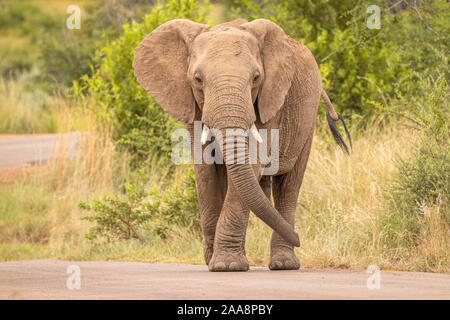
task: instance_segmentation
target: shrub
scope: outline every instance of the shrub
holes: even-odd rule
[[[104,196],[102,200],[94,199],[92,203],[80,202],[79,207],[84,210],[93,211],[95,214],[82,218],[92,222],[96,222],[96,225],[90,229],[86,236],[90,241],[102,237],[106,238],[109,241],[117,239],[127,239],[136,238],[143,240],[140,231],[141,226],[152,217],[142,200],[147,196],[141,184],[136,185],[128,183],[124,185],[125,194],[123,199],[116,195],[112,196]]]
[[[137,82],[134,76],[132,65],[135,47],[155,28],[166,21],[177,18],[185,18],[200,22],[205,22],[205,14],[208,7],[207,3],[202,7],[194,0],[170,0],[163,4],[156,4],[151,13],[145,16],[142,23],[134,23],[123,25],[123,33],[120,37],[106,45],[101,51],[99,66],[91,76],[83,76],[80,82],[75,84],[74,91],[78,95],[90,97],[98,107],[98,116],[101,121],[113,127],[113,138],[123,150],[128,150],[134,157],[134,164],[137,165],[151,156],[161,157],[169,161],[172,143],[170,138],[173,129],[181,125],[166,114],[162,109],[152,98]]]
[[[16,29],[21,36],[31,34],[36,35],[45,30],[54,30],[58,28],[58,21],[55,16],[43,11],[40,7],[30,1],[22,1],[7,3],[4,1],[0,1],[0,27],[4,30],[11,29]]]
[[[168,230],[170,225],[176,225],[189,230],[195,234],[199,234],[201,230],[199,215],[198,201],[196,191],[194,171],[190,168],[184,172],[179,185],[172,185],[169,189],[162,191],[155,188],[152,190],[151,194],[156,201],[154,204],[153,209],[157,211],[157,215],[164,221],[166,221],[169,226],[164,229]]]
[[[195,234],[199,234],[200,228],[198,213],[198,204],[195,187],[195,177],[192,169],[188,169],[183,175],[179,184],[174,184],[163,190],[153,187],[149,192],[145,185],[146,176],[141,169],[138,173],[138,177],[136,183],[125,183],[124,188],[124,194],[120,196],[116,195],[105,195],[102,200],[94,199],[91,204],[84,202],[79,204],[81,209],[93,212],[93,214],[85,217],[83,219],[96,223],[85,236],[90,240],[103,239],[109,241],[136,238],[144,242],[146,233],[149,232],[165,239],[169,236],[173,227],[179,227],[184,230],[188,229]]]
[[[39,55],[40,43],[43,35],[56,32],[60,26],[59,22],[55,15],[41,9],[41,7],[34,2],[28,1],[8,1],[0,0],[0,30],[2,31],[0,37],[0,73],[4,76],[16,76],[31,69],[39,61]]]
[[[266,18],[280,25],[288,35],[306,45],[312,51],[320,67],[323,84],[335,106],[346,115],[368,115],[374,111],[371,101],[377,101],[386,105],[395,94],[395,90],[399,89],[404,93],[413,86],[417,88],[415,79],[411,78],[411,71],[420,65],[420,71],[436,66],[436,56],[433,49],[438,43],[443,49],[447,44],[448,25],[442,12],[448,12],[441,1],[421,2],[420,9],[426,21],[432,20],[434,28],[442,35],[438,36],[429,31],[413,9],[408,7],[406,11],[388,11],[389,1],[360,1],[356,3],[350,0],[338,1],[321,0],[317,1],[263,0],[254,2],[247,0],[224,1],[233,4],[232,17],[240,17],[249,20],[260,18]],[[366,8],[374,4],[381,8],[381,29],[368,29],[366,25]],[[424,56],[417,54],[418,49]]]
[[[448,59],[448,36],[450,33],[450,25],[448,22],[450,18],[450,13],[447,2],[436,0],[420,1],[420,4],[417,8],[417,13],[410,5],[414,2],[410,0],[408,5],[405,6],[408,11],[402,12],[397,11],[391,18],[395,23],[390,24],[391,31],[389,35],[389,40],[398,44],[397,49],[402,58],[402,63],[406,65],[410,69],[419,74],[432,74],[436,77],[436,71],[441,70],[448,82],[449,78]],[[415,94],[420,93],[421,89],[419,85],[420,81],[416,81],[417,77],[413,77],[415,78],[407,84],[413,87],[404,88],[403,93],[416,89]],[[417,5],[419,1],[414,1]]]
[[[42,37],[40,48],[41,61],[44,72],[43,78],[48,83],[50,88],[54,88],[54,85],[61,86],[71,86],[73,81],[77,80],[83,75],[92,75],[92,64],[95,63],[97,49],[105,46],[111,39],[115,39],[122,34],[122,25],[130,20],[130,18],[141,20],[144,13],[150,11],[154,1],[152,0],[125,0],[103,1],[95,0],[83,5],[81,29],[69,30],[63,26],[61,22],[57,32],[49,33]]]
[[[450,116],[448,105],[449,97],[449,85],[443,76],[435,78],[430,76],[420,81],[420,86],[425,94],[417,97],[412,96],[407,100],[399,94],[399,102],[391,111],[406,117],[414,128],[420,131],[421,135],[419,144],[413,147],[412,157],[405,159],[397,159],[396,164],[398,171],[387,190],[390,212],[387,217],[390,228],[387,241],[388,245],[396,247],[403,244],[416,245],[420,242],[421,228],[424,217],[431,207],[435,210],[445,225],[450,224],[450,124],[448,120]]]

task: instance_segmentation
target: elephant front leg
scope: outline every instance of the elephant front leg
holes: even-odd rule
[[[273,195],[276,208],[287,222],[293,226],[295,225],[295,214],[297,201],[311,147],[311,141],[307,141],[297,161],[292,170],[282,175],[273,177]],[[275,232],[273,232],[271,242],[271,254],[269,266],[270,270],[296,270],[300,268],[300,263],[294,251],[294,247],[290,245],[281,237]]]
[[[196,184],[200,213],[200,220],[204,237],[204,257],[206,264],[209,264],[213,254],[214,248],[214,242],[217,223],[222,209],[226,191],[226,178],[224,166],[218,165],[211,165],[201,164],[199,165],[194,165],[194,169],[196,178]]]
[[[227,193],[217,226],[215,235],[213,256],[209,264],[209,271],[247,271],[249,268],[249,264],[245,254],[245,239],[249,216],[249,211],[242,202],[240,198],[229,182]]]

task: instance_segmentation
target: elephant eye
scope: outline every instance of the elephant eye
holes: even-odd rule
[[[202,83],[202,79],[197,75],[195,77],[194,75],[194,80],[198,83]]]
[[[253,79],[254,83],[255,82],[259,79],[260,75],[259,74],[255,74],[254,78]]]

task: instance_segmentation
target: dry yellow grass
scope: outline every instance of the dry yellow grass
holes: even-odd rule
[[[296,250],[303,267],[326,268],[364,268],[373,263],[384,269],[449,272],[448,226],[436,212],[440,208],[424,207],[424,217],[421,221],[422,242],[416,248],[385,248],[386,226],[381,223],[388,210],[383,194],[386,185],[395,169],[393,159],[398,156],[406,157],[410,155],[412,145],[417,142],[418,136],[411,130],[393,123],[384,126],[376,122],[367,125],[367,129],[354,134],[353,153],[349,158],[334,144],[323,119],[318,119],[319,124],[298,203],[296,228],[300,235],[301,247]],[[94,120],[85,117],[78,126],[83,130],[79,156],[67,161],[63,148],[59,157],[36,174],[0,188],[0,197],[7,200],[0,204],[0,230],[3,235],[0,246],[0,260],[39,258],[51,258],[93,260],[127,260],[165,262],[203,263],[202,245],[199,237],[183,230],[175,228],[172,235],[165,241],[153,235],[145,244],[133,240],[118,242],[99,246],[91,244],[84,236],[90,224],[80,218],[87,213],[79,211],[78,202],[118,192],[118,187],[131,175],[127,155],[116,151],[107,131],[98,127]],[[247,236],[247,254],[251,265],[268,265],[271,229],[252,215]],[[162,188],[165,178],[165,170],[153,164],[149,169],[148,186]],[[62,113],[58,121],[62,127],[71,128],[75,120],[84,117],[80,114]],[[170,185],[179,185],[185,170],[180,168],[173,176]]]
[[[28,78],[33,77],[39,72],[34,68],[31,72],[22,74],[17,80],[10,80],[0,79],[0,133],[7,133],[15,134],[26,133],[49,133],[58,131],[58,121],[57,117],[63,112],[65,113],[65,109],[60,107],[66,103],[59,95],[51,96],[39,89],[29,91],[25,89],[27,85]]]
[[[323,125],[319,128],[319,134],[315,137],[298,204],[296,228],[300,235],[301,247],[296,251],[303,266],[319,268],[365,268],[372,263],[384,269],[449,272],[450,268],[450,260],[448,243],[450,231],[447,224],[436,212],[439,208],[431,207],[420,221],[422,236],[422,241],[418,247],[398,248],[386,248],[385,238],[388,226],[383,224],[382,219],[390,210],[384,198],[388,183],[396,169],[393,160],[397,157],[405,158],[411,155],[412,147],[417,141],[418,137],[414,131],[396,123],[389,124],[380,130],[380,123],[370,123],[364,132],[354,139],[352,156],[348,157],[325,138],[327,134]],[[267,264],[269,255],[270,231],[262,222],[253,217],[248,234],[247,251],[251,262],[255,264]]]

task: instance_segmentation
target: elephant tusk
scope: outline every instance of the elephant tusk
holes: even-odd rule
[[[258,143],[262,143],[263,141],[263,140],[256,127],[254,123],[250,129],[251,132],[255,139],[256,139]]]
[[[209,133],[210,129],[205,125],[204,124],[203,129],[201,137],[201,144],[204,145],[207,141],[207,140]]]

